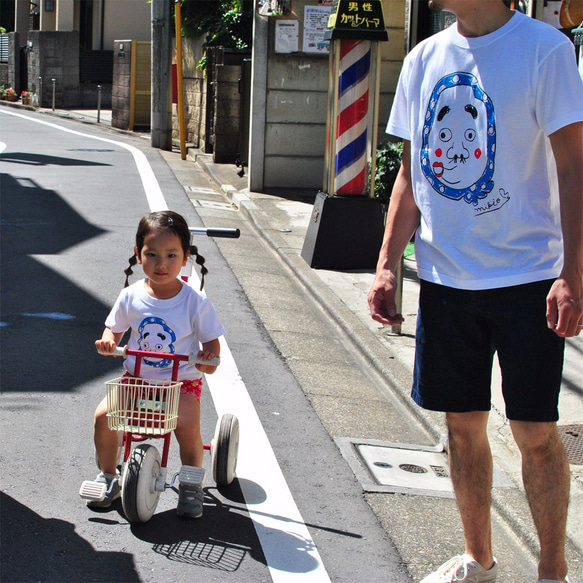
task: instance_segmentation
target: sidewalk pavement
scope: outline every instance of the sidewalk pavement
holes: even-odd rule
[[[316,193],[296,192],[269,194],[249,192],[246,177],[238,177],[236,165],[214,164],[211,156],[189,147],[187,160],[203,169],[226,198],[244,214],[264,240],[268,243],[353,343],[384,378],[389,379],[394,391],[415,410],[415,415],[437,439],[446,432],[442,419],[418,409],[409,398],[414,355],[414,340],[418,293],[418,285],[414,255],[404,260],[403,296],[402,313],[406,317],[399,335],[370,319],[366,297],[374,277],[373,270],[334,271],[312,268],[300,257]],[[568,537],[577,553],[583,554],[583,430],[583,335],[567,341],[563,387],[561,396],[559,425],[571,462],[571,497],[568,526]],[[508,423],[504,416],[498,367],[494,365],[493,380],[493,409],[490,417],[489,432],[495,465],[521,489],[520,456],[512,438]],[[526,504],[518,506],[510,504],[494,488],[493,505],[519,537],[536,553],[537,541],[530,518],[523,515]],[[41,113],[47,113],[87,123],[97,123],[97,112],[88,110],[56,111],[42,109]],[[399,374],[383,365],[379,355],[387,351],[402,365],[399,370],[409,372]],[[100,111],[100,125],[111,128],[111,110]]]
[[[246,189],[247,180],[239,178],[235,165],[213,164],[212,156],[190,149],[187,158],[202,167],[227,197],[250,221],[264,240],[268,242],[339,326],[371,363],[409,403],[424,424],[431,425],[437,441],[445,432],[445,425],[435,421],[435,415],[425,415],[409,398],[414,359],[414,340],[419,286],[414,255],[404,259],[402,312],[405,318],[399,334],[373,321],[369,314],[367,295],[374,278],[374,270],[335,271],[311,268],[301,257],[305,236],[312,214],[313,204],[306,202],[306,193],[261,194]],[[567,342],[564,379],[561,397],[559,427],[566,431],[577,432],[578,443],[573,447],[570,433],[564,441],[570,455],[577,463],[571,465],[571,496],[568,527],[568,537],[579,553],[583,554],[583,434],[583,335]],[[514,481],[516,486],[522,489],[520,454],[513,440],[508,422],[505,417],[499,370],[494,365],[493,378],[493,408],[489,424],[489,432],[495,465]],[[538,547],[536,535],[528,525],[531,519],[520,516],[521,510],[512,506],[493,489],[493,504],[514,530],[535,552]],[[384,368],[377,357],[379,350],[390,352],[410,373],[409,377],[395,376],[394,371]],[[312,202],[316,195],[313,191]]]

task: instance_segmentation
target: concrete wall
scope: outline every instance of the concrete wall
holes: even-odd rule
[[[301,188],[319,190],[323,185],[326,134],[329,66],[329,55],[303,52],[304,7],[318,5],[314,0],[294,0],[292,5],[293,13],[286,21],[297,21],[299,35],[298,52],[283,54],[275,52],[275,38],[278,19],[255,16],[253,66],[253,83],[249,175],[249,189],[264,192],[274,189]],[[384,132],[405,50],[405,0],[383,0],[385,20],[389,35],[389,42],[381,43],[381,59],[379,117],[379,139],[385,140]]]
[[[77,32],[28,31],[29,48],[28,53],[28,73],[29,85],[38,82],[38,78],[42,76],[42,93],[39,97],[41,105],[45,107],[51,106],[53,90],[52,79],[55,79],[55,105],[58,109],[79,106],[79,36]]]
[[[103,47],[99,46],[99,36],[94,35],[93,44],[94,49],[112,50],[115,39],[131,39],[139,41],[151,41],[151,4],[146,0],[107,0],[104,5]],[[100,2],[94,2],[94,22],[100,22]]]

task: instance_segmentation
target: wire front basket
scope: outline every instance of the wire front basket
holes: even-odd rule
[[[120,377],[106,382],[107,395],[108,425],[110,430],[156,436],[163,435],[174,430],[177,424],[181,382],[175,381],[165,381],[126,377]]]

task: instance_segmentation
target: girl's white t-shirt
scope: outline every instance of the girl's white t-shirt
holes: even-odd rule
[[[563,256],[556,169],[548,136],[564,126],[583,120],[583,84],[578,73],[573,45],[561,32],[516,11],[505,25],[493,33],[478,38],[467,38],[460,35],[455,24],[418,45],[405,59],[386,133],[411,141],[411,170],[415,200],[421,214],[421,222],[416,235],[416,256],[419,276],[426,280],[460,289],[486,289],[515,285],[557,277],[562,266]]]
[[[150,296],[145,289],[145,278],[122,290],[104,324],[116,334],[130,330],[128,348],[157,352],[184,354],[198,353],[201,344],[218,338],[224,334],[224,329],[211,302],[205,294],[199,292],[185,282],[179,293],[171,299],[157,299]],[[173,361],[169,359],[142,358],[140,377],[155,379],[171,379]],[[180,362],[178,380],[194,380],[202,377],[201,372],[187,362]],[[129,355],[124,362],[124,368],[130,375],[134,374],[135,357]]]

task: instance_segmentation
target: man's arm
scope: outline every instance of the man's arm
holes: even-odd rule
[[[582,331],[583,317],[583,121],[564,127],[551,135],[550,140],[556,163],[559,185],[560,208],[564,253],[564,264],[560,275],[553,285],[547,299],[547,325],[562,337],[576,336]]]
[[[397,313],[395,302],[395,292],[397,285],[396,272],[406,246],[409,242],[419,223],[420,214],[414,200],[411,180],[410,147],[410,141],[404,141],[402,164],[392,190],[382,247],[379,254],[375,278],[368,296],[368,300],[371,316],[374,320],[386,325],[399,325],[403,320],[402,315]]]

